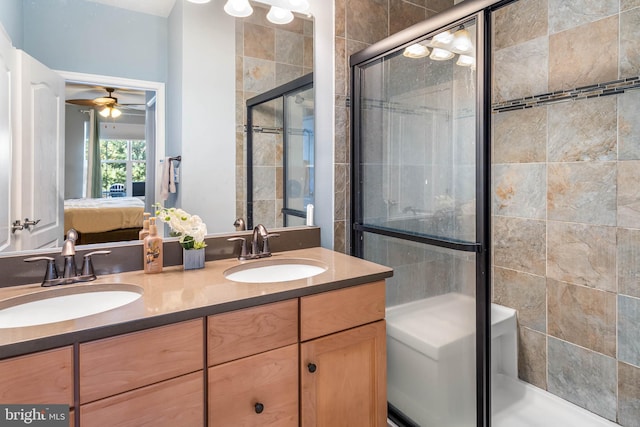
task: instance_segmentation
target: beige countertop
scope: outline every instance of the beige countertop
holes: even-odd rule
[[[138,271],[102,276],[92,282],[46,288],[33,284],[0,289],[0,301],[34,292],[46,292],[58,288],[98,286],[115,283],[133,284],[141,287],[143,291],[142,297],[128,305],[97,314],[61,322],[18,328],[0,328],[0,359],[13,356],[120,334],[218,313],[327,291],[384,279],[392,275],[391,268],[322,248],[317,247],[273,254],[269,260],[292,258],[307,259],[325,264],[328,270],[310,278],[274,283],[241,283],[228,280],[224,275],[225,270],[243,263],[247,264],[257,262],[232,259],[207,262],[204,269],[184,271],[181,266],[165,268],[161,274],[148,274]]]

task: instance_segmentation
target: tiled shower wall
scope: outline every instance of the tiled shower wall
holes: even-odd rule
[[[284,25],[271,24],[266,18],[267,9],[254,5],[254,12],[250,17],[236,19],[236,213],[238,217],[246,218],[246,135],[244,128],[246,121],[246,100],[307,74],[313,72],[313,21],[296,16],[291,23]],[[254,142],[255,154],[261,161],[261,187],[258,194],[254,194],[255,202],[254,208],[260,211],[260,220],[266,227],[273,227],[281,216],[282,198],[282,135],[257,134],[257,138]],[[277,110],[275,104],[270,103],[259,112],[261,126],[277,126],[281,125],[275,115],[271,119],[264,114],[270,109]]]
[[[626,427],[640,426],[640,247],[640,90],[634,88],[640,75],[640,0],[521,0],[495,12],[494,21],[493,203],[493,301],[518,309],[520,378]]]
[[[335,92],[335,135],[334,168],[334,250],[342,252],[349,252],[350,196],[350,114],[347,102],[350,91],[350,71],[348,61],[350,55],[370,45],[452,6],[455,0],[335,0],[335,73],[336,77]]]

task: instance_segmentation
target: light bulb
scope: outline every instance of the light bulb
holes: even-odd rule
[[[452,42],[453,38],[454,40],[454,35],[448,30],[445,31],[435,35],[432,40],[432,44],[435,46],[445,46]]]
[[[111,111],[111,117],[114,118],[118,118],[122,113],[121,111],[116,108],[112,108]]]
[[[254,12],[248,0],[228,0],[224,7],[225,12],[230,15],[236,17],[245,17],[249,16]]]
[[[294,17],[291,11],[279,7],[273,6],[271,7],[266,19],[275,24],[286,24],[291,22],[294,18]]]
[[[467,53],[473,51],[473,45],[470,38],[469,33],[466,29],[461,29],[455,32],[454,37],[452,44],[452,49],[457,53]]]
[[[110,113],[110,109],[109,107],[105,107],[98,113],[103,117],[109,117]]]
[[[456,65],[463,66],[470,66],[468,67],[475,65],[475,58],[471,56],[461,54],[458,59],[456,63]]]
[[[404,50],[403,55],[409,58],[417,58],[426,57],[430,52],[427,47],[419,43],[416,43],[409,46]]]
[[[441,61],[451,59],[454,55],[455,54],[447,50],[439,48],[434,48],[430,56],[429,56],[431,60]]]

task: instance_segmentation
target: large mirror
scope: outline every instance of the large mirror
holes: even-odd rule
[[[113,156],[101,159],[103,167],[111,173],[109,180],[102,176],[102,188],[90,193],[86,167],[78,169],[78,153],[85,158],[92,122],[88,116],[99,112],[90,105],[67,104],[64,108],[68,123],[75,122],[76,129],[66,135],[76,139],[76,149],[65,149],[64,164],[50,167],[62,171],[63,199],[111,198],[114,202],[118,195],[141,199],[149,211],[151,203],[161,201],[159,181],[167,158],[174,159],[177,192],[168,194],[165,204],[180,207],[203,218],[210,233],[233,231],[234,218],[246,214],[244,132],[246,100],[313,71],[313,18],[299,16],[290,24],[279,27],[266,22],[266,10],[256,3],[252,17],[237,20],[223,13],[224,0],[214,0],[206,4],[196,4],[181,0],[128,1],[122,0],[3,0],[0,4],[0,21],[13,45],[61,76],[67,87],[62,99],[83,99],[118,98],[118,104],[134,104],[120,118],[106,117],[101,122],[105,130],[101,149]],[[60,246],[62,240],[42,237],[32,247]],[[9,212],[10,220],[36,217],[32,206],[15,219]],[[40,204],[49,206],[59,202],[55,194],[41,199]],[[27,248],[7,246],[3,255]],[[32,235],[37,226],[15,232]],[[43,187],[34,186],[36,194],[47,194]],[[146,146],[141,146],[141,128]]]

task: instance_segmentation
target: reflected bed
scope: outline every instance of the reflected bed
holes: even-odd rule
[[[119,197],[115,198],[89,199],[71,199],[65,200],[64,211],[64,229],[65,235],[70,228],[74,228],[79,234],[78,244],[102,243],[126,240],[136,240],[142,224],[145,205],[143,201],[134,197]]]

